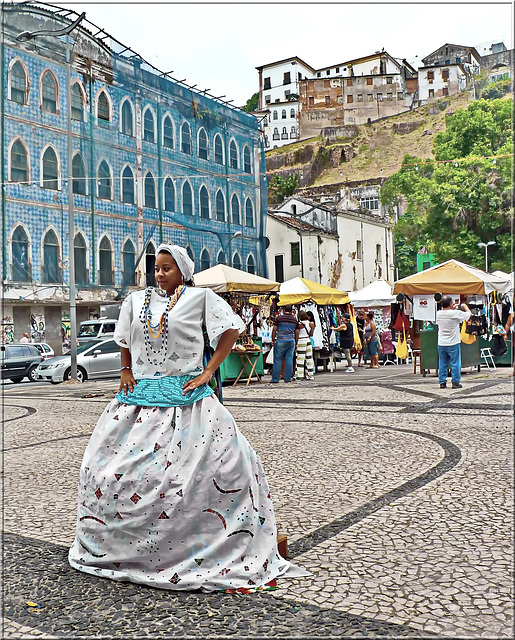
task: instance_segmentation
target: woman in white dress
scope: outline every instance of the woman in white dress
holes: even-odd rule
[[[194,265],[184,249],[175,245],[160,245],[156,257],[156,280],[167,296],[162,296],[153,288],[135,292],[124,300],[114,338],[121,348],[121,379],[119,392],[103,412],[87,446],[80,471],[76,536],[69,553],[70,566],[90,574],[168,589],[205,591],[261,587],[283,574],[292,577],[310,575],[281,557],[277,550],[275,518],[267,482],[259,457],[238,429],[230,413],[219,402],[208,383],[221,362],[225,359],[245,325],[224,300],[208,289],[184,285],[192,279]],[[207,366],[203,368],[204,327],[215,351]]]

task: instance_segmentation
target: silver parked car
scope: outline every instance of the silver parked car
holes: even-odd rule
[[[80,382],[91,379],[116,377],[120,376],[121,356],[120,348],[113,339],[100,339],[81,344],[77,348],[77,377]],[[49,381],[55,384],[71,379],[71,355],[63,355],[45,360],[35,370],[35,379]]]

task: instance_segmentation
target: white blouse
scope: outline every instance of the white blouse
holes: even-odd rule
[[[245,325],[241,318],[234,313],[228,303],[208,288],[187,287],[175,305],[168,313],[168,327],[166,345],[162,335],[153,339],[146,330],[140,316],[145,298],[145,290],[133,292],[123,302],[113,338],[119,346],[130,349],[132,362],[132,371],[135,379],[146,379],[164,376],[196,375],[204,371],[203,360],[204,345],[203,326],[207,329],[210,345],[215,349],[222,334],[229,329],[237,329],[241,333],[245,330]],[[150,300],[150,321],[153,327],[157,325],[170,299],[160,296],[153,288]],[[160,331],[156,327],[150,331],[155,335]]]

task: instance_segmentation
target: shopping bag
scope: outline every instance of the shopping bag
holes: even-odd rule
[[[265,362],[267,364],[273,365],[274,359],[274,347],[272,347],[270,351],[268,353],[266,357]]]
[[[467,333],[467,322],[463,322],[462,325],[460,333],[460,338],[462,343],[467,344],[471,344],[476,340],[476,336],[472,334]]]
[[[405,331],[402,331],[402,335],[399,333],[399,338],[397,344],[395,354],[399,359],[404,360],[408,358],[408,351],[406,339]]]

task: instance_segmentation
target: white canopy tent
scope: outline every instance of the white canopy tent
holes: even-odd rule
[[[279,283],[267,279],[263,277],[230,267],[226,265],[219,264],[203,271],[194,274],[194,281],[196,286],[209,288],[218,293],[239,292],[260,294],[279,290]]]
[[[348,293],[350,300],[355,308],[382,307],[386,307],[395,302],[396,298],[392,294],[392,285],[383,279],[381,278],[356,291]]]

